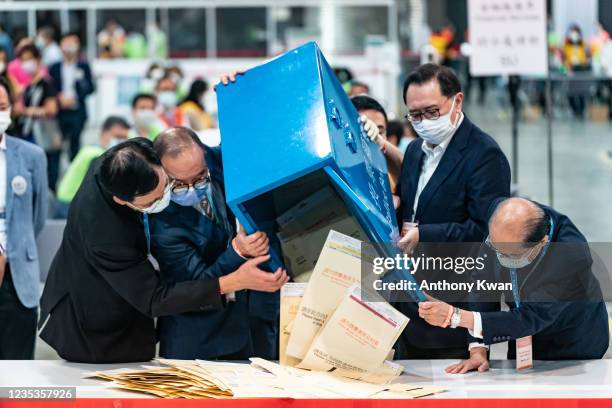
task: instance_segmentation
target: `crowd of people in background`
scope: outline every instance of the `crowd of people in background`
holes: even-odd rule
[[[152,140],[163,130],[172,126],[185,126],[199,132],[216,126],[214,119],[205,109],[204,97],[209,89],[208,82],[201,78],[195,78],[187,88],[183,72],[177,64],[152,63],[140,84],[140,92],[133,97],[131,118],[112,116],[103,120],[98,142],[93,145],[82,146],[82,138],[87,120],[87,98],[96,91],[95,80],[88,62],[83,56],[80,39],[77,33],[63,33],[56,42],[56,32],[50,27],[40,27],[36,38],[22,38],[14,45],[9,36],[0,31],[0,75],[9,85],[12,91],[11,126],[6,133],[40,146],[46,154],[48,187],[54,198],[51,214],[58,218],[66,218],[69,205],[93,160],[101,155],[105,150],[130,137],[142,136]],[[99,41],[111,55],[123,40],[122,28],[111,21],[106,27],[106,33],[100,33]],[[62,157],[68,158],[68,166],[62,166]]]
[[[110,117],[105,119],[99,132],[99,141],[93,146],[81,146],[82,136],[87,120],[87,98],[96,91],[95,80],[88,62],[83,56],[79,35],[71,32],[59,36],[51,26],[39,27],[36,38],[25,37],[15,42],[0,28],[0,74],[12,87],[14,98],[11,113],[12,123],[7,133],[39,145],[46,153],[48,187],[54,198],[51,215],[65,219],[69,204],[92,161],[116,143],[129,137],[140,136],[153,140],[160,132],[169,127],[184,126],[199,132],[216,127],[215,118],[205,107],[205,96],[209,90],[209,83],[203,78],[196,78],[189,82],[180,66],[173,62],[153,62],[143,75],[138,94],[133,97],[131,117]],[[612,39],[600,24],[595,35],[585,38],[580,27],[574,24],[568,28],[566,39],[559,40],[551,28],[549,35],[550,55],[556,69],[565,73],[590,72],[612,75]],[[402,154],[411,142],[418,137],[410,122],[387,116],[382,104],[375,100],[367,83],[357,78],[346,68],[336,68],[336,75],[359,111],[359,105],[369,106],[375,122],[384,117],[384,123],[379,124],[380,135],[391,145],[397,147]],[[103,58],[107,58],[165,56],[162,37],[152,42],[160,28],[147,27],[147,36],[152,41],[137,41],[136,34],[127,34],[117,21],[110,19],[97,37],[99,52]],[[423,58],[451,66],[456,58],[469,57],[469,48],[460,43],[453,27],[448,25],[431,33]],[[569,106],[576,117],[584,117],[588,102],[584,94],[569,86],[568,99]],[[466,86],[467,96],[475,80],[480,90],[479,102],[483,103],[489,78],[472,78],[467,74]],[[612,81],[602,81],[598,96],[608,99],[611,107],[609,113],[612,118]],[[64,158],[69,159],[66,167]]]
[[[39,29],[36,38],[21,38],[14,47],[10,37],[0,34],[0,75],[11,85],[14,102],[11,110],[12,124],[7,133],[40,146],[46,154],[48,187],[53,196],[50,216],[61,219],[66,218],[70,204],[93,161],[114,145],[129,138],[140,136],[154,141],[157,135],[169,127],[184,126],[198,132],[216,127],[215,119],[205,108],[205,96],[209,90],[209,84],[205,79],[197,77],[188,83],[180,66],[172,62],[152,62],[140,80],[139,93],[132,98],[131,117],[111,116],[103,120],[97,142],[82,146],[82,138],[87,120],[87,98],[97,90],[89,62],[83,57],[79,35],[72,32],[62,34],[57,41],[54,29],[46,26]],[[369,84],[354,78],[349,69],[338,69],[337,74],[349,96],[353,98],[356,108],[365,103],[367,107],[374,106],[373,113],[380,112],[385,121],[379,125],[380,135],[403,152],[411,141],[417,137],[409,122],[388,119],[385,110],[370,94]],[[125,32],[116,21],[111,20],[97,38],[101,49],[111,57],[119,57],[125,51],[127,42]]]
[[[564,36],[559,36],[552,20],[549,18],[547,35],[550,69],[553,74],[558,74],[561,78],[580,76],[580,81],[566,81],[564,92],[568,107],[575,119],[586,119],[588,105],[606,106],[608,119],[612,120],[612,51],[612,42],[610,35],[600,22],[593,27],[582,27],[574,22],[567,27]],[[420,63],[431,62],[448,66],[463,74],[468,97],[472,95],[471,89],[476,86],[477,94],[476,102],[485,106],[487,90],[494,82],[505,94],[506,88],[512,87],[510,78],[472,77],[469,71],[469,61],[471,52],[469,28],[460,37],[452,24],[447,24],[431,31],[427,43],[421,48]],[[545,110],[545,98],[543,81],[537,82],[533,98],[533,104]],[[527,95],[522,99],[529,99]],[[591,32],[590,36],[584,33]],[[461,63],[467,61],[466,65]]]

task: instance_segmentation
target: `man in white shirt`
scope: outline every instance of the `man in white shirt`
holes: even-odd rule
[[[62,61],[63,55],[60,47],[55,40],[55,32],[53,28],[49,26],[39,28],[36,40],[36,46],[41,50],[43,64],[48,67]]]
[[[486,218],[488,209],[493,199],[510,196],[510,168],[507,160],[497,143],[469,120],[461,111],[464,98],[458,78],[449,68],[433,64],[426,64],[419,67],[408,76],[404,84],[404,99],[408,112],[407,117],[420,137],[411,143],[405,152],[400,179],[396,192],[400,196],[399,221],[418,223],[418,227],[407,230],[399,242],[400,248],[406,253],[411,253],[418,243],[461,242],[482,242],[487,230]],[[465,330],[448,331],[427,325],[419,316],[414,303],[406,303],[399,306],[412,319],[402,337],[403,343],[401,356],[405,358],[467,358],[467,334]]]
[[[95,91],[95,87],[90,67],[86,61],[80,59],[80,39],[76,33],[67,33],[62,36],[60,44],[64,60],[49,67],[49,72],[53,85],[58,92],[58,99],[60,107],[58,115],[58,121],[64,139],[69,141],[70,147],[70,160],[74,159],[80,149],[81,135],[87,119],[86,98]]]

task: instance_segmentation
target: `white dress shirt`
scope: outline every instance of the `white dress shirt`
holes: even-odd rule
[[[6,213],[7,176],[6,144],[6,135],[2,135],[0,142],[0,213]],[[0,252],[5,252],[7,243],[6,222],[6,215],[0,217],[0,242],[1,248]]]
[[[72,63],[64,62],[61,66],[62,84],[62,88],[61,92],[67,97],[71,97],[76,98],[76,93],[77,69],[77,63]]]
[[[424,141],[421,146],[425,155],[422,166],[419,178],[413,206],[413,217],[415,216],[418,207],[419,197],[436,170],[446,150],[457,130],[465,117],[462,112],[454,131],[443,141],[435,147]],[[473,337],[482,339],[482,328],[481,317],[479,313],[474,312],[474,330],[469,332]],[[473,342],[468,345],[470,350],[475,347],[489,347],[481,343]]]
[[[425,188],[438,166],[446,150],[458,128],[460,127],[464,117],[463,113],[461,111],[461,115],[456,126],[454,131],[443,141],[438,145],[434,147],[424,141],[422,144],[422,149],[425,154],[419,178],[416,192],[413,207],[413,219],[416,214],[420,195]]]

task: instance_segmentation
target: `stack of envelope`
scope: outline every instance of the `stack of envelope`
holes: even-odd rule
[[[163,398],[187,398],[191,399],[214,398],[299,398],[316,399],[323,398],[346,399],[409,399],[427,396],[444,391],[442,387],[405,384],[400,377],[388,384],[374,384],[333,375],[329,373],[304,370],[293,367],[285,366],[259,358],[251,358],[251,364],[203,361],[157,360],[164,366],[143,366],[139,369],[125,369],[88,373],[85,377],[95,377],[111,381],[108,386],[144,393]]]
[[[367,253],[359,240],[331,229],[296,311],[295,307],[296,297],[281,292],[281,324],[280,333],[281,353],[280,360],[282,364],[315,371],[331,372],[335,375],[375,383],[386,383],[400,375],[403,369],[401,365],[393,363],[393,346],[410,319],[379,298],[374,301],[365,301],[360,285],[362,269],[374,255]],[[292,308],[285,307],[285,302],[292,302]]]
[[[193,361],[170,360],[160,359],[159,361],[167,366],[144,366],[140,369],[131,370],[127,369],[93,372],[89,376],[112,381],[112,385],[122,389],[147,393],[164,398],[230,398],[234,395],[229,385],[222,378]]]
[[[393,362],[393,345],[410,320],[383,300],[367,297],[360,286],[362,262],[368,262],[372,254],[362,253],[361,242],[355,238],[330,230],[309,282],[288,284],[281,290],[280,331],[280,364],[257,358],[251,358],[251,364],[202,361],[193,361],[158,359],[163,366],[144,366],[140,369],[96,372],[92,376],[112,381],[111,386],[142,392],[165,398],[417,398],[444,391],[441,387],[409,385],[407,376],[402,376],[403,366]]]

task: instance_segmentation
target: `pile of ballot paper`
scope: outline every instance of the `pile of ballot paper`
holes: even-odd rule
[[[338,231],[357,239],[365,239],[365,234],[359,224],[349,215],[343,202],[331,187],[326,186],[300,201],[275,219],[279,229],[277,236],[281,245],[285,266],[295,282],[307,282],[320,255],[322,246],[330,229]]]
[[[397,379],[389,384],[373,384],[332,375],[328,373],[314,372],[281,365],[259,358],[252,358],[250,364],[222,362],[169,360],[159,359],[156,365],[143,366],[137,369],[123,369],[90,373],[85,376],[109,380],[108,386],[152,395],[164,398],[187,398],[191,399],[208,398],[351,398],[357,399],[374,398],[387,398],[408,399],[421,397],[444,391],[439,387],[413,385],[405,384]]]
[[[362,251],[360,240],[331,230],[326,239],[308,283],[288,283],[281,290],[280,333],[280,364],[257,358],[250,359],[251,364],[158,359],[158,365],[144,366],[138,369],[97,372],[90,375],[111,381],[110,386],[142,392],[165,398],[260,398],[264,397],[291,398],[416,398],[443,391],[440,387],[408,385],[406,376],[402,376],[403,366],[393,362],[393,346],[408,322],[408,318],[381,299],[375,302],[365,300],[360,286],[362,262],[367,263],[372,255]]]
[[[314,371],[331,372],[335,375],[375,383],[386,383],[402,374],[402,366],[392,362],[394,344],[407,324],[409,319],[384,301],[368,302],[363,299],[360,286],[362,262],[368,262],[369,256],[362,253],[361,242],[355,238],[330,230],[308,284],[289,284],[281,291],[280,354],[281,364]]]

